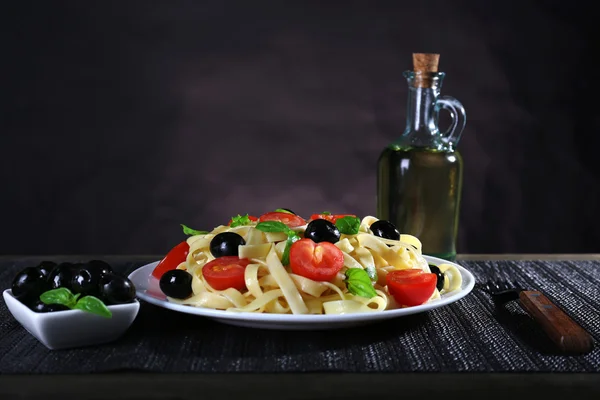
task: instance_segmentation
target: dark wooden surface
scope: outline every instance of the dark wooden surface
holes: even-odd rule
[[[43,399],[54,398],[75,399],[129,399],[133,400],[170,399],[186,399],[201,400],[217,398],[222,399],[262,399],[271,398],[279,400],[298,399],[429,399],[451,398],[518,399],[534,398],[545,399],[563,399],[568,397],[579,400],[600,398],[600,374],[410,374],[251,374],[181,375],[124,373],[88,376],[0,376],[0,399]]]

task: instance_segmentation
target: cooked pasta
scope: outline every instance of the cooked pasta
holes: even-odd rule
[[[184,305],[236,312],[287,314],[337,314],[377,312],[404,307],[391,293],[387,285],[387,276],[391,271],[406,270],[419,270],[425,273],[431,273],[428,263],[422,255],[421,242],[414,236],[402,234],[399,240],[386,239],[373,234],[369,227],[379,219],[371,216],[361,218],[357,234],[340,234],[339,240],[333,244],[343,254],[343,267],[329,280],[315,280],[293,272],[285,259],[289,256],[284,254],[289,248],[289,235],[284,232],[266,232],[257,228],[258,221],[250,221],[244,225],[232,227],[225,225],[218,226],[209,232],[193,235],[187,238],[189,249],[186,260],[178,265],[177,269],[186,270],[192,277],[192,295],[184,299],[168,297],[169,301]],[[203,267],[215,259],[210,248],[212,239],[217,235],[226,232],[232,232],[241,236],[244,244],[237,246],[238,257],[247,261],[243,274],[244,288],[230,287],[218,290],[210,285],[203,272]],[[462,281],[460,272],[453,264],[442,264],[437,267],[443,272],[444,282],[441,290],[435,289],[426,302],[439,299],[440,295],[460,289]],[[352,269],[364,270],[370,278],[371,288],[366,288],[371,295],[365,295],[353,287],[364,288],[365,280],[351,284]],[[298,235],[297,240],[303,236],[306,225],[292,228]]]

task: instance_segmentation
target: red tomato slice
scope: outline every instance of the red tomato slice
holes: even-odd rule
[[[336,221],[341,218],[348,216],[356,217],[356,215],[350,214],[339,214],[335,215],[321,214],[313,214],[310,218],[310,220],[320,219],[324,219],[329,221],[335,224]]]
[[[258,218],[254,216],[250,216],[249,214],[249,217],[250,221],[258,221]],[[231,224],[233,221],[233,219],[230,219],[228,223],[228,225],[232,225]]]
[[[344,263],[344,257],[342,251],[332,243],[326,242],[316,243],[310,239],[307,238],[296,241],[291,247],[289,256],[290,260],[290,267],[293,273],[317,281],[331,281],[343,267]]]
[[[160,279],[165,272],[171,270],[176,269],[178,265],[186,260],[189,250],[189,246],[187,242],[183,241],[176,246],[172,248],[153,270],[152,275],[158,279]]]
[[[216,290],[224,290],[229,288],[233,288],[241,291],[246,288],[244,275],[246,266],[250,263],[250,260],[245,258],[241,259],[236,256],[225,256],[214,259],[203,266],[202,273],[208,284]]]
[[[281,222],[291,228],[301,226],[306,224],[306,221],[298,215],[282,212],[270,212],[261,216],[259,219],[260,222],[271,221],[276,221]]]
[[[388,273],[386,278],[389,293],[393,296],[398,303],[405,306],[415,306],[425,303],[433,294],[436,287],[437,279],[436,274],[428,273],[418,269],[409,269],[405,270],[396,270]]]

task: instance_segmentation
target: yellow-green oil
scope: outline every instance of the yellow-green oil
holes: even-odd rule
[[[454,261],[456,256],[456,243],[462,182],[463,162],[458,151],[447,152],[428,149],[408,148],[392,145],[383,150],[378,162],[377,197],[377,217],[394,223],[401,233],[415,236],[421,241],[424,254]]]

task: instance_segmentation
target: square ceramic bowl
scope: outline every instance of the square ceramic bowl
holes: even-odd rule
[[[49,349],[53,350],[94,345],[112,342],[125,333],[137,316],[141,304],[136,300],[131,303],[107,306],[112,313],[111,319],[80,310],[72,310],[38,313],[33,311],[14,297],[10,289],[3,291],[4,300],[9,310],[17,321],[30,333]]]

